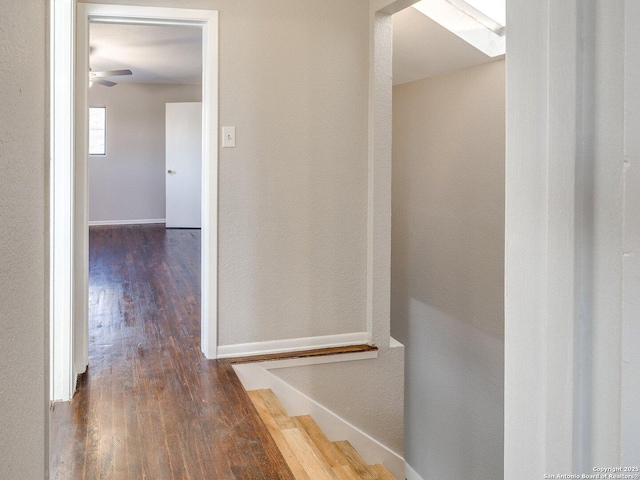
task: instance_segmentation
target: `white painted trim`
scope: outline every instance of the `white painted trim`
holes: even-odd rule
[[[74,176],[73,182],[74,188],[73,258],[73,282],[72,286],[74,298],[73,310],[74,326],[74,364],[76,373],[84,373],[88,364],[88,266],[89,247],[88,226],[88,98],[86,104],[79,101],[78,92],[85,92],[80,98],[88,97],[88,75],[78,73],[89,70],[88,53],[84,56],[79,55],[80,44],[88,43],[89,31],[89,23],[81,21],[79,10],[76,10],[76,63],[74,72],[75,78],[75,127],[73,132],[75,148],[75,154],[73,170]],[[78,135],[78,131],[86,131],[87,135]],[[79,152],[87,152],[86,156]]]
[[[165,224],[166,219],[163,218],[159,219],[148,219],[126,220],[117,220],[95,221],[89,221],[89,226],[113,226],[121,225],[154,224]]]
[[[405,476],[406,480],[424,480],[409,464],[405,464]]]
[[[626,401],[621,395],[621,338],[624,140],[625,84],[624,42],[625,2],[558,0],[543,2],[507,0],[507,107],[505,261],[505,478],[540,478],[552,472],[589,473],[600,464],[621,463],[621,404]]]
[[[274,362],[234,365],[233,367],[246,390],[271,389],[277,397],[289,416],[310,415],[331,441],[348,440],[368,464],[375,464],[382,463],[399,479],[404,478],[405,461],[402,457],[361,430],[268,371]],[[345,362],[350,354],[340,355]]]
[[[279,340],[240,344],[218,346],[218,358],[229,358],[250,355],[258,355],[324,348],[357,345],[370,343],[370,334],[367,332],[359,332],[355,333],[310,337]]]
[[[52,5],[50,23],[52,41],[50,45],[51,69],[51,126],[50,135],[51,143],[50,192],[50,313],[50,401],[64,401],[70,399],[75,388],[73,318],[72,314],[73,298],[73,264],[72,260],[73,244],[72,226],[74,221],[73,202],[74,195],[73,174],[74,145],[72,140],[74,128],[74,84],[69,78],[74,66],[74,51],[75,33],[73,27],[75,19],[74,1],[70,0],[53,0]]]
[[[77,362],[79,372],[83,372],[87,360],[88,334],[87,330],[88,298],[88,157],[87,152],[88,110],[89,32],[90,22],[156,25],[176,25],[200,27],[203,32],[203,90],[202,94],[203,112],[202,224],[201,279],[202,298],[201,311],[201,349],[207,358],[214,359],[217,355],[217,252],[218,154],[218,12],[214,10],[204,10],[79,3],[77,16],[76,95],[76,155],[75,160],[76,210],[74,259],[76,263],[75,278],[77,285],[75,290],[76,302],[74,307],[76,336],[82,343],[80,348],[86,355]]]

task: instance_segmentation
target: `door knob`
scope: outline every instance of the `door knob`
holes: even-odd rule
[[[166,173],[170,174],[174,174],[177,173],[173,170],[170,169],[166,171],[168,172]]]

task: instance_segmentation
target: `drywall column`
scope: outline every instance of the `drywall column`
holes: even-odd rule
[[[390,265],[391,243],[391,136],[392,60],[392,16],[382,13],[372,12],[371,62],[370,69],[369,142],[368,181],[367,262],[367,327],[374,344],[389,346],[390,318]]]
[[[47,195],[46,170],[46,73],[46,1],[28,2],[3,2],[0,18],[0,106],[0,163],[2,170],[0,177],[0,250],[2,254],[0,279],[0,478],[16,480],[42,479],[46,477],[48,461],[48,408],[49,398],[48,367],[48,344],[46,276],[47,267],[46,222]]]

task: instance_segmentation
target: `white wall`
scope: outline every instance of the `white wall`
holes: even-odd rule
[[[640,129],[640,92],[637,87],[640,81],[640,33],[635,23],[640,17],[640,4],[636,2],[627,2],[626,36],[625,91],[626,98],[625,111],[625,156],[628,162],[625,174],[625,207],[624,222],[625,228],[623,250],[623,269],[622,368],[621,377],[623,398],[621,416],[622,431],[621,436],[622,447],[621,458],[623,464],[630,465],[640,462],[640,365],[640,349],[637,342],[640,337],[640,324],[638,320],[640,308],[640,137],[636,134]]]
[[[393,90],[392,295],[391,332],[406,347],[405,438],[405,460],[426,480],[455,480],[463,478],[492,480],[503,477],[503,391],[504,318],[503,309],[505,124],[505,61],[500,61],[397,86]]]
[[[399,455],[403,456],[404,347],[390,340],[389,335],[391,199],[391,145],[392,21],[390,15],[375,13],[380,5],[370,1],[369,25],[371,38],[369,46],[369,72],[370,76],[369,93],[369,129],[368,188],[369,200],[367,225],[368,229],[368,295],[367,316],[374,343],[379,347],[378,359],[275,370],[272,373],[368,434]]]
[[[165,104],[172,102],[201,102],[201,85],[184,85],[121,83],[110,88],[95,84],[89,90],[89,101],[91,106],[106,106],[107,116],[107,135],[106,156],[89,156],[89,222],[146,220],[164,220],[165,213]]]
[[[45,114],[47,110],[45,99],[45,31],[45,2],[3,2],[0,19],[0,78],[2,85],[0,89],[0,201],[0,249],[2,253],[0,275],[0,478],[23,480],[44,478],[48,454],[48,363],[46,318],[45,203],[47,192],[45,177]]]
[[[368,48],[368,0],[305,2],[294,0],[239,1],[189,0],[179,6],[220,10],[220,124],[237,126],[237,148],[220,150],[219,210],[219,345],[366,331],[366,279]],[[141,0],[137,5],[176,6],[172,0]],[[103,3],[132,3],[128,1],[107,0]]]

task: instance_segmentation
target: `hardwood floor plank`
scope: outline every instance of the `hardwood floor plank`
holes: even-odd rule
[[[89,366],[71,403],[53,406],[51,417],[51,478],[58,479],[193,479],[293,480],[294,476],[228,362],[206,361],[200,350],[200,232],[196,230],[166,230],[163,226],[90,227],[89,332]]]
[[[331,467],[336,467],[348,465],[348,462],[344,455],[333,445],[316,423],[309,415],[305,415],[292,418],[300,428],[304,430],[314,443]]]
[[[299,428],[292,428],[290,429],[281,430],[282,434],[293,452],[311,479],[316,480],[337,480],[336,476],[326,461],[324,461],[313,446],[309,438]]]
[[[264,422],[290,468],[296,480],[311,480],[284,437],[275,420],[272,416],[258,391],[249,391],[248,394],[252,401],[261,418]]]
[[[396,477],[392,475],[390,471],[382,464],[377,464],[369,467],[371,471],[378,475],[377,476],[378,480],[396,480]]]
[[[271,390],[258,390],[259,395],[261,396],[267,408],[274,419],[277,425],[280,430],[297,428],[297,426],[293,420],[289,417]]]
[[[361,478],[353,468],[351,465],[343,465],[341,466],[333,467],[333,470],[336,476],[341,480],[361,480]]]
[[[350,464],[362,480],[377,480],[377,475],[370,470],[369,467],[348,441],[338,441],[333,443],[345,456]]]

